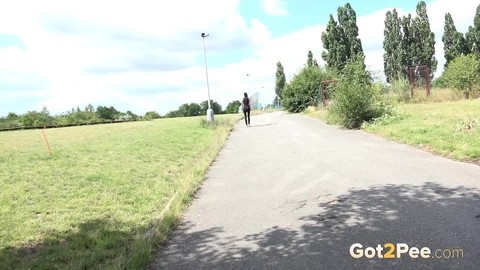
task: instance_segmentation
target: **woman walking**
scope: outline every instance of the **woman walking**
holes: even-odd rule
[[[250,125],[250,100],[247,94],[248,93],[244,93],[244,97],[242,103],[242,108],[245,120],[245,122],[248,128]]]

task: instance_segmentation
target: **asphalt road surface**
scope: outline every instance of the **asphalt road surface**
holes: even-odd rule
[[[342,130],[306,116],[281,113],[272,113],[252,117],[252,126],[248,128],[240,121],[211,168],[203,185],[196,198],[171,238],[161,250],[152,265],[153,269],[456,269],[480,269],[480,166],[452,161],[420,150],[359,131]],[[378,258],[379,253],[384,255],[390,251],[396,256],[399,249],[404,253],[406,248],[405,244],[414,248],[394,259]],[[353,254],[359,254],[368,247],[367,255],[375,258],[352,258],[350,248],[356,242],[364,248],[353,248]],[[428,256],[428,249],[431,258],[410,258],[409,253]],[[392,243],[394,247],[387,245],[381,252],[377,245]]]

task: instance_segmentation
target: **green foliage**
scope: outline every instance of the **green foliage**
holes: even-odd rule
[[[338,19],[338,24],[331,14],[326,30],[322,34],[321,38],[325,50],[322,54],[322,58],[326,61],[328,68],[341,72],[348,60],[354,60],[358,58],[363,58],[363,50],[361,42],[358,36],[358,29],[356,21],[356,13],[348,2],[344,7],[339,7],[337,11]]]
[[[383,44],[384,52],[383,59],[384,57],[384,71],[386,78],[387,82],[392,82],[396,78],[397,78],[403,73],[402,60],[404,56],[404,51],[402,47],[402,22],[395,8],[392,13],[391,11],[386,12],[384,35],[384,40]]]
[[[407,77],[409,67],[419,65],[428,65],[430,69],[430,76],[432,79],[437,67],[437,61],[435,58],[435,35],[431,30],[425,2],[421,0],[417,5],[416,11],[417,15],[413,20],[411,13],[400,19],[395,9],[393,12],[388,11],[385,18],[384,41],[384,70],[388,83],[401,76]]]
[[[480,5],[478,5],[476,11],[476,15],[475,13],[473,25],[474,26],[470,26],[466,35],[466,41],[469,52],[480,54]]]
[[[442,40],[444,44],[444,55],[446,60],[445,67],[455,58],[461,55],[468,54],[468,47],[465,39],[463,34],[457,31],[452,17],[450,13],[446,13],[445,16],[444,34],[443,35]]]
[[[210,100],[211,108],[216,115],[221,114],[222,114],[222,106],[218,103],[216,101]],[[206,113],[208,109],[208,101],[206,100],[200,103],[201,110],[200,108],[200,115],[206,115]]]
[[[371,122],[366,122],[365,121],[361,128],[367,128],[373,126],[380,126],[389,125],[395,123],[397,123],[406,118],[406,114],[397,108],[391,105],[386,105],[385,109],[385,113],[381,116],[372,120]]]
[[[398,77],[398,78],[392,81],[391,84],[391,91],[394,95],[397,101],[402,102],[410,102],[412,97],[411,96],[411,91],[409,83],[404,77]]]
[[[207,119],[203,118],[200,119],[200,125],[202,128],[211,129],[215,130],[219,128],[224,128],[230,131],[233,129],[233,126],[235,122],[231,122],[233,118],[218,118],[218,117],[212,122],[207,121]],[[232,116],[226,116],[229,117],[234,117]]]
[[[241,102],[237,100],[230,102],[227,106],[225,110],[226,115],[227,114],[231,114],[238,113],[239,109],[240,105],[241,107]]]
[[[313,54],[311,50],[308,51],[307,62],[307,67],[314,67],[314,61]]]
[[[206,100],[199,104],[195,103],[189,103],[191,104],[186,103],[182,105],[176,110],[168,112],[165,116],[165,118],[186,117],[193,116],[206,115],[206,113],[208,109],[208,101]],[[221,105],[216,102],[212,100],[210,102],[212,110],[213,110],[215,115],[221,114],[223,113]]]
[[[83,110],[79,107],[73,108],[69,111],[56,115],[51,115],[45,106],[41,112],[34,111],[30,111],[24,114],[18,115],[14,113],[9,113],[7,117],[0,117],[0,129],[21,128],[25,128],[51,126],[65,126],[97,123],[107,121],[114,121],[118,120],[127,121],[133,121],[142,120],[142,117],[137,115],[130,111],[124,112],[117,111],[113,106],[108,107],[104,106],[98,106],[99,110],[96,110],[94,106],[89,103]]]
[[[407,14],[409,15],[403,17],[401,22],[402,26],[402,40],[401,44],[402,56],[402,72],[406,78],[407,74],[408,67],[414,65],[415,52],[414,43],[416,42],[415,37],[415,32],[413,26],[413,20],[411,14]]]
[[[331,79],[331,74],[327,72],[324,68],[314,67],[316,66],[310,67],[306,66],[297,74],[295,74],[291,81],[286,85],[281,102],[284,107],[290,112],[295,112],[295,113],[304,111],[309,106],[316,106],[318,103],[318,98],[321,85],[321,81]]]
[[[425,2],[421,0],[417,5],[416,11],[417,15],[413,21],[414,40],[413,47],[414,48],[412,58],[413,56],[413,65],[425,65],[429,66],[430,70],[430,75],[433,79],[433,75],[436,70],[437,66],[437,61],[435,57],[435,34],[431,30]]]
[[[184,104],[183,104],[177,109],[176,113],[176,117],[183,117],[196,116],[200,115],[201,109],[202,109],[200,105],[196,103],[189,103],[191,104],[186,103]]]
[[[140,119],[140,116],[139,116],[135,114],[129,110],[125,113],[121,112],[119,114],[118,120],[127,121],[136,121]]]
[[[113,106],[108,107],[104,106],[98,106],[96,112],[98,118],[106,120],[110,120],[112,121],[118,119],[120,112],[116,110]]]
[[[369,72],[364,70],[363,59],[350,62],[345,66],[344,73],[335,85],[334,98],[334,103],[330,109],[330,111],[339,122],[343,126],[347,128],[359,128],[365,122],[381,116],[385,113],[387,107],[385,102],[382,101],[380,92],[373,87]]]
[[[80,124],[100,122],[103,121],[97,114],[93,105],[89,104],[90,105],[87,105],[83,111],[78,107],[76,109],[72,108],[71,111],[60,115],[56,120],[56,124],[59,125]]]
[[[161,116],[158,112],[154,111],[150,111],[145,113],[144,118],[146,120],[152,120],[161,118]]]
[[[54,122],[54,117],[52,117],[46,107],[43,107],[42,111],[40,112],[34,111],[30,111],[25,114],[20,118],[20,122],[22,126],[26,127],[37,126],[48,126],[53,124]]]
[[[473,95],[477,92],[480,85],[480,61],[478,57],[474,54],[467,55],[462,55],[454,59],[447,67],[442,77],[448,87],[455,89],[463,93],[466,98],[468,98]]]
[[[21,126],[20,120],[20,116],[12,112],[8,113],[7,117],[0,117],[0,129],[4,129],[13,128],[20,126]]]
[[[278,62],[277,63],[277,68],[275,76],[275,93],[278,97],[282,98],[283,94],[283,91],[285,87],[286,82],[286,78],[284,73],[284,69],[280,61]]]
[[[441,76],[439,77],[434,79],[431,84],[432,86],[432,88],[436,88],[443,89],[447,87],[445,82],[443,78],[443,76]]]

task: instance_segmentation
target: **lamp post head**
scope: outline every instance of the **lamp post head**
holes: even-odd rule
[[[203,33],[201,33],[201,37],[204,38],[209,36],[209,34]]]

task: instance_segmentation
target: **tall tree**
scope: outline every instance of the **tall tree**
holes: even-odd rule
[[[478,7],[477,5],[476,13],[474,19],[473,26],[470,26],[468,31],[466,35],[467,45],[470,52],[480,54],[480,4]]]
[[[321,38],[325,50],[322,54],[322,58],[326,61],[328,67],[341,72],[346,64],[347,60],[355,60],[364,55],[361,41],[358,36],[358,27],[356,21],[356,13],[349,3],[342,7],[339,7],[337,11],[338,23],[335,20],[331,14],[328,25],[326,29],[322,34]]]
[[[321,38],[323,46],[325,50],[322,53],[322,57],[326,62],[328,67],[332,69],[341,70],[339,63],[345,61],[345,51],[340,51],[340,46],[342,46],[338,39],[343,38],[340,34],[340,28],[332,15],[330,15],[328,24],[326,30],[322,33]]]
[[[286,78],[284,72],[284,68],[281,63],[280,61],[278,62],[277,63],[277,68],[275,76],[276,80],[275,81],[275,92],[278,97],[282,98],[283,91],[285,87],[286,82]]]
[[[413,45],[415,54],[413,58],[413,65],[428,65],[430,69],[430,76],[432,77],[437,68],[437,61],[435,57],[435,34],[431,31],[430,26],[427,10],[426,4],[424,1],[420,1],[417,5],[416,10],[417,15],[413,21],[414,39]]]
[[[311,50],[308,51],[307,62],[307,67],[313,67],[314,65],[315,58],[314,60],[313,55],[313,54]]]
[[[446,60],[445,67],[454,59],[459,56],[468,54],[468,48],[463,34],[457,31],[452,17],[450,13],[445,13],[444,33],[442,39],[444,46],[444,55]]]
[[[402,18],[402,47],[401,45],[402,51],[402,64],[404,75],[407,76],[408,72],[408,68],[414,64],[415,50],[414,45],[415,47],[415,36],[414,34],[413,21],[410,13]]]
[[[395,79],[399,78],[403,74],[402,57],[403,59],[402,36],[402,22],[395,8],[392,13],[391,11],[386,12],[384,35],[384,40],[383,44],[384,52],[383,59],[384,57],[384,71],[387,81],[387,82],[391,82]]]
[[[358,28],[356,20],[356,13],[348,2],[344,7],[339,7],[337,13],[338,11],[338,16],[339,24],[342,28],[344,35],[344,39],[346,42],[347,55],[347,59],[355,60],[359,58],[359,57],[363,57],[363,50],[360,38],[358,36]]]

